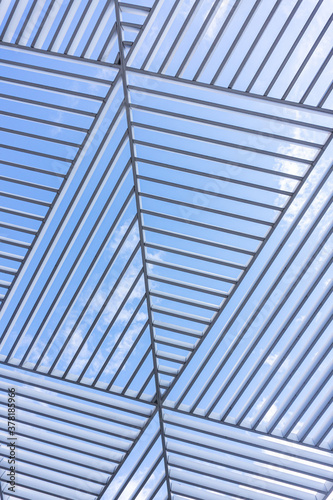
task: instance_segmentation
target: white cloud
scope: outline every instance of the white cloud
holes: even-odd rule
[[[115,232],[112,236],[110,242],[107,247],[107,249],[112,251],[111,253],[113,256],[113,251],[118,247],[124,235],[128,228],[131,221],[127,219]],[[135,224],[127,238],[122,248],[122,253],[126,253],[124,252],[133,250],[139,239],[139,233],[137,224]]]
[[[278,354],[270,354],[267,359],[266,358],[265,364],[269,364],[271,366],[273,365],[275,361],[278,357]]]
[[[277,413],[278,409],[277,405],[275,404],[273,404],[266,413],[262,421],[263,422],[269,422],[272,418]]]
[[[235,2],[234,0],[226,0],[220,5],[215,15],[213,15],[212,19],[208,26],[204,36],[204,40],[211,41],[214,39],[221,27],[224,19],[227,15]]]
[[[316,185],[318,185],[324,171],[320,168],[314,168],[300,191],[291,204],[283,218],[282,223],[289,225],[299,213]],[[325,188],[320,191],[298,224],[298,229],[305,231],[314,220],[318,212],[329,195],[332,189],[332,184],[326,183]],[[278,166],[278,170],[295,175],[304,175],[303,167],[293,162],[285,162]],[[287,146],[280,146],[278,153],[286,154],[297,157],[302,157],[305,153],[301,145],[291,144]],[[281,190],[294,191],[294,180],[282,177],[279,181],[279,187]],[[275,204],[280,205],[285,203],[285,196],[279,194],[275,200]],[[328,220],[326,226],[322,228],[322,232],[327,229],[329,222]]]
[[[136,489],[146,476],[149,470],[148,465],[138,471],[138,473],[129,481],[125,490],[121,496],[119,500],[125,500],[125,498],[131,498]],[[124,474],[120,474],[122,475],[117,476],[110,486],[112,492],[117,492],[125,481],[127,476]],[[148,498],[147,496],[143,497],[141,495],[145,493],[146,487],[139,494],[139,496],[135,496],[136,500],[145,500]],[[112,496],[103,496],[103,500],[111,500]],[[150,477],[155,477],[154,474]]]

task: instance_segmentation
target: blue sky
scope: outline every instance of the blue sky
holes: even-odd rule
[[[293,81],[296,62],[299,66],[327,21],[331,7],[324,1],[310,26],[306,44],[299,45],[265,98],[266,91],[285,54],[317,2],[309,1],[299,16],[295,16],[252,88],[253,95],[243,95],[263,60],[264,48],[270,45],[297,2],[284,3],[277,9],[274,30],[267,30],[235,80],[235,72],[256,35],[258,20],[268,16],[274,2],[262,2],[215,80],[216,88],[208,87],[235,34],[234,23],[243,21],[255,3],[251,0],[236,15],[214,49],[211,44],[235,2],[223,2],[212,12],[213,1],[201,2],[190,25],[169,57],[172,44],[194,1],[179,2],[154,51],[149,51],[175,2],[159,2],[138,44],[129,55],[124,91],[118,67],[113,64],[117,51],[117,40],[111,41],[100,62],[96,62],[104,44],[108,20],[116,21],[114,10],[108,10],[84,60],[78,58],[104,5],[96,3],[71,45],[68,59],[61,56],[72,37],[65,26],[52,49],[59,55],[0,45],[4,81],[0,81],[1,105],[5,130],[1,130],[3,190],[16,196],[3,198],[1,237],[2,251],[16,254],[14,259],[2,252],[0,279],[6,282],[15,273],[46,213],[47,219],[1,311],[1,361],[63,380],[64,387],[74,380],[89,388],[151,403],[157,390],[153,371],[156,365],[162,395],[181,372],[167,397],[165,414],[173,415],[172,409],[238,426],[313,445],[319,442],[324,450],[331,447],[328,392],[321,383],[329,380],[330,309],[329,297],[332,285],[331,186],[332,144],[327,142],[332,131],[332,116],[328,111],[297,105],[330,49],[328,31],[282,102],[278,102]],[[151,479],[136,498],[145,499],[163,476],[163,460],[153,472],[149,468],[163,448],[160,436],[122,498],[126,499],[149,473]],[[317,105],[328,86],[327,68],[306,97],[305,104]],[[141,25],[148,14],[145,10],[123,8],[121,21]],[[278,224],[278,218],[325,144],[326,150]],[[139,443],[149,446],[157,425],[157,414]],[[192,51],[191,46],[205,17],[212,16]],[[77,7],[70,22],[73,27],[83,12],[82,2],[74,2]],[[5,41],[10,43],[19,32],[23,22],[19,19]],[[126,27],[123,39],[133,41],[139,28]],[[53,34],[40,36],[38,49],[46,49]],[[119,487],[132,466],[129,461],[117,479]],[[53,22],[61,18],[66,2],[54,13]],[[199,342],[200,346],[183,371],[183,365]],[[26,39],[28,46],[36,34],[34,28]],[[155,498],[165,498],[165,483]],[[200,65],[208,52],[210,57],[201,72]],[[127,116],[124,102],[127,98],[131,107]],[[12,179],[40,185],[16,184]],[[215,317],[203,341],[199,340]]]

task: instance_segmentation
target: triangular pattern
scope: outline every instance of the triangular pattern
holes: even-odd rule
[[[2,181],[1,196],[2,229],[1,240],[1,306],[13,281],[22,266],[33,244],[59,193],[63,188],[72,166],[93,125],[95,115],[101,108],[104,99],[117,74],[117,69],[109,68],[100,72],[98,66],[89,64],[85,67],[58,56],[54,62],[41,53],[30,53],[7,46],[1,46],[0,55],[2,63],[1,100],[1,111],[3,118],[1,130],[1,153]]]
[[[332,449],[330,416],[331,410],[330,389],[331,370],[329,358],[331,349],[330,325],[332,321],[330,303],[332,288],[330,274],[332,263],[330,248],[332,237],[331,217],[332,209],[329,186],[331,174],[323,155],[312,172],[312,191],[300,194],[295,200],[304,204],[300,213],[289,221],[281,231],[283,243],[277,246],[271,242],[273,252],[262,265],[252,279],[247,295],[241,297],[237,291],[226,309],[212,326],[206,338],[168,395],[167,405],[198,415],[246,428],[252,429],[327,449]],[[197,368],[192,373],[191,364]],[[315,208],[312,200],[317,199]]]
[[[99,126],[99,130],[104,129],[105,134],[92,143],[87,157],[91,178],[78,189],[70,203],[77,202],[78,209],[69,214],[57,229],[59,235],[65,234],[49,251],[48,256],[53,255],[53,265],[44,269],[43,286],[40,280],[32,279],[28,284],[33,302],[32,309],[18,307],[2,332],[4,361],[28,369],[89,385],[151,399],[155,398],[152,355],[141,257],[139,232],[125,113],[121,86],[118,82],[111,94],[109,108]],[[47,312],[42,316],[37,312],[47,304]],[[70,286],[73,279],[76,283],[75,289]],[[80,207],[87,203],[83,213]],[[46,265],[47,254],[42,258]]]
[[[329,1],[191,0],[91,0],[4,0],[0,7],[0,61],[4,70],[1,85],[3,192],[1,231],[0,279],[3,286],[0,335],[1,414],[6,417],[7,387],[15,387],[16,420],[14,436],[21,447],[15,493],[8,491],[6,447],[1,464],[0,499],[172,500],[225,499],[332,500],[331,354],[332,178],[332,128],[331,36],[332,8]],[[5,446],[8,428],[5,417],[1,425],[1,447]]]
[[[20,498],[32,495],[36,498],[51,499],[58,497],[76,499],[83,498],[87,500],[96,498],[103,490],[110,480],[114,478],[126,455],[142,432],[152,412],[152,408],[142,403],[130,401],[80,388],[69,383],[61,384],[35,374],[29,375],[21,370],[9,368],[2,365],[0,369],[1,375],[1,400],[5,402],[8,392],[8,386],[16,385],[16,407],[19,414],[16,419],[15,439],[20,440],[20,476],[17,482],[17,494]],[[1,425],[1,444],[5,448],[4,459],[8,456],[6,425]],[[4,487],[3,494],[11,493]]]
[[[222,308],[268,237],[304,179],[309,173],[327,139],[327,131],[310,128],[314,121],[300,109],[276,105],[272,112],[269,103],[257,101],[256,106],[261,118],[256,127],[246,128],[246,122],[252,119],[254,106],[244,110],[243,101],[218,89],[207,97],[207,89],[186,85],[179,87],[175,82],[135,75],[136,87],[129,85],[140,196],[154,326],[157,342],[157,357],[161,365],[161,387],[166,388],[182,366],[218,310]],[[298,137],[290,137],[291,123],[297,127]],[[307,141],[310,136],[316,137],[317,142]],[[176,112],[179,105],[184,110],[182,114]],[[163,128],[157,124],[162,116]],[[193,130],[190,134],[182,130]],[[279,128],[279,135],[273,132]]]
[[[134,446],[133,451],[119,469],[117,473],[104,490],[101,496],[101,500],[124,500],[128,498],[150,498],[163,499],[167,498],[168,492],[168,486],[166,480],[166,473],[164,461],[165,454],[161,436],[159,419],[158,415],[154,415]]]
[[[144,0],[140,2],[124,2],[118,1],[119,9],[121,31],[122,39],[122,48],[124,56],[126,57],[141,31],[153,6],[153,0]]]

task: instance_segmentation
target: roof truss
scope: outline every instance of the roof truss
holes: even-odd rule
[[[332,499],[331,353],[332,187],[332,85],[329,71],[332,64],[330,2],[215,0],[203,1],[73,1],[7,0],[0,8],[1,111],[2,195],[0,229],[1,314],[0,395],[6,405],[8,386],[16,389],[16,434],[20,454],[15,493],[10,493],[4,476],[8,459],[2,460],[2,499],[174,499]],[[7,426],[2,425],[1,442],[5,447]]]

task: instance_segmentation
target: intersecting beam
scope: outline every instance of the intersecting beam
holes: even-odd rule
[[[156,389],[157,410],[159,417],[161,438],[162,444],[164,466],[169,498],[171,499],[171,492],[168,471],[167,456],[165,438],[163,428],[162,406],[159,385],[157,362],[154,346],[154,336],[152,314],[149,293],[149,288],[147,266],[145,256],[145,249],[142,222],[140,215],[140,208],[139,189],[137,177],[135,157],[136,157],[132,131],[130,106],[125,69],[125,60],[122,42],[120,10],[119,0],[115,0],[115,4],[117,24],[117,31],[120,56],[120,73],[122,80],[129,139],[135,195],[140,239],[141,255],[143,266],[146,295],[148,318],[154,370],[154,377]],[[102,491],[100,498],[104,492],[109,484]]]
[[[126,71],[152,77],[154,79],[159,79],[159,78],[179,83],[179,84],[195,86],[199,88],[214,89],[228,93],[238,95],[246,95],[247,97],[277,104],[295,107],[307,111],[316,111],[320,110],[320,112],[331,115],[332,110],[302,103],[291,101],[284,101],[280,99],[266,95],[253,94],[238,90],[202,82],[195,81],[164,74],[156,73],[138,68],[127,66]]]
[[[333,139],[333,133],[329,137],[314,161],[297,187],[293,195],[288,201],[276,220],[268,234],[260,249],[253,258],[249,266],[233,289],[229,299],[226,300],[222,307],[215,315],[205,331],[203,336],[199,341],[191,355],[181,369],[180,374],[184,371],[190,360],[196,352],[224,309],[227,302],[240,285],[258,257],[262,251],[263,247],[267,242],[272,232],[278,225],[280,221],[299,192],[320,159]],[[246,302],[247,298],[258,285],[261,279],[265,274],[278,254],[281,249],[297,226],[299,222],[319,191],[331,174],[329,169],[310,198],[299,213],[285,236],[259,276],[245,297],[237,308],[232,317],[233,318],[237,317],[243,306]],[[210,351],[210,355],[206,358],[204,362],[197,371],[191,384],[183,392],[180,401],[184,399],[190,388],[197,379],[204,368],[207,364],[212,354]],[[163,395],[163,400],[165,400],[175,384],[177,379],[174,379],[169,387]],[[218,343],[220,343],[224,337],[220,336]],[[231,320],[227,323],[230,325]]]
[[[59,189],[4,177],[6,181],[56,192],[56,195],[52,203],[26,198],[18,195],[5,195],[13,199],[28,201],[48,208],[46,216],[38,230],[3,223],[3,227],[33,234],[36,236],[32,243],[16,242],[17,245],[28,249],[25,257],[12,255],[11,258],[21,264],[18,270],[19,273],[23,265],[28,263],[33,244],[38,236],[40,238],[43,234],[43,230],[48,224],[47,218],[52,208],[54,210],[57,207],[57,200],[60,198],[64,186],[70,175],[85,145],[87,143],[116,83],[120,83],[124,93],[124,100],[110,127],[116,123],[117,118],[125,109],[128,133],[127,130],[121,141],[126,141],[128,139],[130,148],[130,159],[124,169],[115,188],[121,183],[131,167],[134,186],[126,199],[122,209],[132,198],[133,194],[135,199],[137,213],[132,221],[131,229],[137,223],[139,228],[139,242],[129,260],[124,267],[108,297],[111,297],[137,251],[141,252],[142,268],[134,281],[94,352],[96,354],[98,347],[102,344],[123,306],[143,274],[145,289],[138,306],[126,324],[112,351],[100,369],[92,385],[81,381],[85,372],[87,370],[89,362],[77,380],[68,382],[74,388],[86,387],[97,392],[91,394],[91,398],[82,396],[81,398],[84,401],[95,403],[96,394],[114,394],[132,400],[138,401],[153,377],[156,387],[156,397],[148,404],[153,411],[128,450],[123,461],[118,460],[119,466],[114,475],[113,472],[98,497],[100,500],[110,485],[112,489],[112,481],[124,466],[126,468],[126,461],[152,420],[158,415],[160,428],[150,445],[148,451],[154,446],[158,439],[162,442],[162,452],[151,466],[150,473],[164,460],[165,478],[169,497],[171,499],[171,483],[168,468],[166,437],[169,434],[164,430],[163,410],[174,411],[176,413],[189,417],[189,425],[182,426],[193,431],[191,426],[192,413],[179,408],[180,403],[193,385],[211,357],[210,350],[203,364],[196,373],[194,379],[184,391],[175,408],[171,408],[165,400],[207,335],[215,324],[222,311],[249,271],[274,231],[332,140],[332,129],[317,124],[305,123],[279,116],[273,118],[296,126],[299,125],[331,134],[329,138],[323,146],[317,143],[290,138],[290,142],[319,149],[321,151],[313,162],[302,158],[270,152],[251,147],[220,141],[209,137],[205,138],[188,132],[172,130],[155,125],[147,125],[133,120],[131,110],[138,110],[138,112],[156,113],[172,117],[173,119],[189,120],[215,127],[218,126],[250,134],[252,132],[258,136],[270,137],[274,139],[288,139],[268,132],[253,131],[244,127],[230,125],[206,119],[189,116],[171,111],[157,109],[130,103],[130,91],[160,96],[167,99],[169,98],[199,105],[214,106],[217,109],[236,111],[265,119],[271,116],[256,111],[249,111],[218,104],[206,102],[153,89],[151,90],[127,84],[127,75],[137,73],[149,79],[160,79],[185,86],[229,93],[229,95],[238,95],[255,100],[255,98],[267,103],[280,104],[286,106],[293,106],[303,111],[316,112],[318,116],[318,108],[322,107],[332,90],[333,84],[328,87],[317,107],[305,104],[305,101],[331,59],[333,53],[333,48],[312,79],[299,103],[285,100],[329,27],[333,18],[333,14],[320,33],[315,43],[296,73],[281,100],[267,95],[279,77],[290,57],[324,0],[319,0],[286,56],[263,96],[252,94],[250,91],[262,70],[302,2],[302,0],[297,1],[245,92],[214,85],[260,3],[261,0],[254,0],[252,8],[243,25],[240,27],[239,31],[216,72],[210,84],[196,81],[202,72],[210,56],[210,53],[214,50],[224,31],[239,5],[241,0],[236,0],[227,16],[210,49],[210,52],[208,50],[194,77],[194,82],[180,77],[191,58],[195,54],[195,49],[217,10],[222,2],[220,0],[211,1],[212,4],[206,18],[203,20],[194,40],[187,51],[175,76],[161,74],[166,67],[192,19],[197,8],[202,3],[200,0],[193,0],[192,7],[157,72],[146,71],[145,68],[163,39],[165,31],[178,11],[181,0],[173,0],[173,7],[168,14],[142,65],[141,68],[132,68],[127,63],[134,52],[134,49],[140,45],[140,40],[149,21],[155,13],[158,12],[157,5],[165,3],[155,0],[153,7],[151,8],[115,0],[116,23],[110,27],[110,33],[97,59],[101,59],[110,41],[117,37],[120,55],[120,64],[113,65],[99,60],[82,59],[88,49],[93,37],[93,32],[85,44],[81,57],[70,55],[68,53],[89,8],[89,1],[83,11],[68,43],[64,54],[50,52],[61,28],[60,24],[55,33],[47,50],[38,49],[34,47],[25,47],[17,44],[30,17],[39,0],[33,0],[26,19],[14,44],[0,41],[0,46],[13,48],[14,51],[20,50],[22,53],[35,53],[44,56],[45,61],[48,57],[50,59],[67,60],[72,62],[85,63],[88,68],[113,68],[119,72],[113,85],[111,82],[98,78],[76,75],[59,69],[47,69],[20,62],[17,63],[0,59],[1,62],[7,65],[24,67],[33,71],[62,75],[64,77],[91,81],[109,86],[109,89],[105,98],[75,91],[67,91],[46,85],[26,82],[23,85],[59,92],[61,95],[65,92],[74,96],[83,97],[93,101],[100,101],[101,105],[97,113],[75,110],[57,104],[46,104],[25,98],[15,98],[11,96],[4,96],[6,99],[76,113],[79,119],[80,115],[89,116],[94,119],[89,129],[65,125],[64,128],[76,130],[86,134],[82,145],[41,137],[29,132],[12,131],[11,129],[0,129],[4,131],[37,139],[76,146],[79,148],[73,161],[46,153],[32,152],[22,148],[3,145],[4,148],[13,149],[19,152],[66,161],[71,164],[67,174],[54,173],[62,179]],[[256,153],[263,153],[272,157],[277,157],[305,164],[310,167],[302,180],[302,177],[293,174],[271,171],[267,168],[244,165],[238,162],[220,160],[199,153],[191,153],[192,152],[136,140],[132,129],[133,126],[141,127],[142,129],[152,130],[162,136],[162,134],[171,134],[193,140],[199,140],[215,144],[252,151]],[[135,149],[137,144],[187,156],[190,156],[232,165],[238,165],[245,168],[291,179],[298,182],[295,192],[279,190],[278,188],[259,186],[244,180],[235,180],[204,172],[165,164],[159,162],[137,157]],[[289,196],[285,206],[282,208],[278,206],[268,205],[254,199],[253,201],[229,196],[190,186],[184,186],[174,181],[155,179],[153,177],[139,175],[137,171],[137,163],[144,163],[186,173],[186,175],[197,175],[225,182],[229,182]],[[195,206],[195,205],[182,200],[165,199],[164,197],[139,191],[139,180],[177,189],[184,189],[274,210],[278,217],[274,223],[265,220],[254,219],[245,215],[229,214],[210,207]],[[191,208],[202,210],[202,213],[226,216],[268,226],[268,235],[264,238],[204,223],[188,220],[172,215],[141,209],[141,197]],[[163,229],[163,223],[160,229],[143,225],[142,213],[150,217],[157,217],[178,223],[191,224],[209,230],[223,231],[237,236],[252,238],[264,243],[260,247],[260,251],[253,252],[177,233]],[[205,243],[218,248],[230,249],[248,255],[252,260],[248,267],[230,262],[224,262],[212,257],[191,253],[190,251],[173,248],[154,243],[145,242],[144,233],[146,231],[182,239],[188,242]],[[120,342],[145,300],[147,304],[148,318],[106,389],[96,386],[99,376],[101,375],[117,346]],[[205,262],[215,263],[244,271],[239,281],[173,263],[160,262],[152,257],[146,259],[146,248],[165,251],[188,258],[195,258]],[[150,264],[190,274],[195,274],[205,278],[214,278],[235,285],[230,294],[181,282],[169,278],[149,275],[148,268]],[[237,307],[218,341],[220,342],[230,325],[241,311],[248,298],[260,282],[262,276],[268,269],[285,244],[328,177],[328,171],[303,207],[295,217],[295,219],[281,242],[275,250],[264,270],[254,283],[252,283],[250,290]],[[150,345],[121,393],[112,390],[112,385],[123,368],[146,329],[149,326]],[[154,327],[196,337],[193,348],[189,343],[187,348],[191,352],[186,362],[184,358],[171,355],[169,358],[167,353],[158,353],[155,349],[155,343],[177,347],[177,342],[171,342],[168,338],[154,335]],[[149,291],[149,278],[171,285],[177,284],[177,286],[207,293],[225,298],[221,307],[156,290]],[[211,320],[158,306],[154,307],[151,302],[151,296],[188,305],[197,305],[205,309],[213,311],[214,314]],[[209,325],[203,333],[158,322],[153,322],[152,311],[183,319],[195,319],[196,322]],[[276,0],[254,41],[243,58],[228,87],[232,87],[238,78],[282,0]],[[159,373],[170,374],[162,369],[158,370],[158,359],[177,360],[181,367],[162,397],[159,387],[166,387],[166,384],[159,383]],[[153,370],[147,376],[143,386],[134,398],[125,394],[143,364],[150,354],[153,360]],[[324,240],[318,245],[302,269],[301,273],[272,316],[263,330],[265,332],[300,281],[301,278],[309,268],[310,265],[319,254],[320,250],[332,232],[326,233]],[[144,25],[140,32],[141,26],[132,23],[121,22],[121,8],[124,7],[140,10],[148,14]],[[41,259],[41,264],[46,260],[73,204],[69,204]],[[10,365],[10,357],[14,352],[24,334],[25,329],[29,324],[30,319],[34,317],[32,310],[12,347],[5,362],[0,361],[1,366]],[[42,331],[59,297],[61,297],[62,290],[59,290],[51,305],[44,315],[38,330],[35,332],[34,340]],[[122,27],[129,27],[140,31],[135,43],[122,41]],[[32,342],[21,361],[19,367],[27,372],[36,371],[40,364],[44,353],[51,344],[54,334],[48,343],[33,370],[22,366],[34,345]],[[139,469],[145,457],[144,455],[136,464],[126,482],[116,493],[115,500],[119,498],[133,476]],[[0,211],[41,221],[43,218],[37,215],[30,215],[11,208],[0,208]],[[18,119],[26,119],[48,125],[52,125],[52,122],[43,119],[25,117],[17,113],[5,112],[3,114]],[[54,361],[48,374],[41,374],[44,377],[59,381],[59,376],[52,375],[52,368],[54,368],[69,340],[69,337]],[[31,45],[35,43],[42,29],[44,27],[48,13],[49,14],[55,0],[51,0]],[[5,161],[3,163],[12,167],[25,168],[29,171],[50,174],[36,167],[29,167]],[[320,274],[320,272],[309,290],[313,291],[333,260],[328,260]],[[242,386],[236,390],[242,394],[257,372],[260,360],[257,360],[251,378]],[[213,418],[208,417],[216,404],[211,405],[206,415],[195,415],[194,416],[203,421],[216,423]],[[299,305],[294,308],[285,325],[289,325],[293,318],[295,318],[301,306],[305,304],[306,295]],[[20,304],[18,304],[11,316],[2,338],[5,338],[7,328],[11,329],[13,320],[20,311]],[[7,30],[16,8],[20,0],[16,0],[14,6],[6,22],[2,34]],[[37,301],[38,309],[45,291],[45,295],[53,277],[49,277]],[[223,422],[222,424],[231,428],[244,430],[241,426],[242,418],[239,418],[235,424]],[[85,280],[97,259],[102,246],[99,247],[91,265],[85,274],[80,284]],[[38,276],[38,269],[35,269],[25,291],[27,293]],[[275,422],[266,433],[253,429],[248,430],[258,436],[267,436],[277,423]],[[81,248],[69,272],[69,276],[73,271],[86,247]],[[70,397],[71,389],[67,387],[65,383],[57,393]],[[70,363],[62,378],[65,379],[71,367],[79,354],[83,340],[76,354]],[[45,381],[41,378],[39,383],[29,381],[26,384],[46,389],[48,384],[42,384]],[[308,375],[308,380],[318,367],[323,357],[329,354],[328,348]],[[333,317],[330,317],[314,339],[311,345],[318,339]],[[163,485],[164,477],[150,494],[152,499]],[[99,223],[100,216],[85,241],[85,246],[90,238],[93,238],[94,231]],[[11,285],[1,284],[5,288],[15,291],[17,274]],[[73,197],[77,196],[83,186],[88,172],[84,176]],[[78,296],[79,290],[77,288],[69,305],[65,311],[68,311]],[[278,438],[280,441],[290,445],[296,443],[288,437]],[[305,450],[319,450],[319,447],[301,443]],[[319,418],[327,408],[327,404],[318,416],[313,420],[310,429],[316,424]],[[107,11],[108,1],[101,12],[96,27]],[[325,304],[332,292],[332,287],[327,292],[320,305]],[[67,243],[57,263],[56,266],[59,264],[59,271],[62,258],[68,249]],[[191,472],[197,472],[197,469],[191,468],[188,465],[180,466],[180,468]],[[34,491],[46,494],[34,484],[27,487]],[[3,273],[15,274],[17,271],[10,268],[3,268]],[[7,81],[15,84],[22,84],[18,79],[4,78]],[[88,330],[85,339],[88,338],[97,321],[96,319]],[[61,20],[64,20],[71,6],[71,1],[66,8]],[[333,489],[327,492],[325,499],[333,499]],[[86,211],[96,192],[98,192],[98,185],[85,208]],[[174,451],[180,455],[191,458],[192,456],[182,451]],[[214,471],[206,473],[213,478],[220,478]],[[124,52],[124,45],[131,46],[127,57]],[[40,477],[27,472],[21,474],[38,479]],[[140,488],[141,490],[149,479],[149,475],[147,474]],[[287,326],[284,325],[277,339],[281,338]],[[318,393],[318,389],[303,411],[303,413]],[[79,220],[75,229],[84,221],[84,213]],[[319,306],[310,314],[312,319],[319,310]],[[225,418],[235,403],[236,398],[224,415]],[[271,493],[264,488],[265,485],[258,486],[258,490]],[[97,157],[105,139],[104,137],[94,159]],[[313,230],[320,219],[318,215],[312,227]],[[263,303],[264,304],[264,298],[260,306],[257,307],[255,314],[258,314]],[[46,464],[41,466],[49,470],[56,470]],[[0,500],[4,498],[0,482]],[[328,109],[321,109],[321,113],[331,113]],[[36,402],[41,402],[42,398],[32,397]],[[184,479],[184,483],[195,485],[195,483]],[[50,483],[61,485],[61,482],[50,480]],[[116,220],[120,220],[121,209],[116,216]],[[110,261],[116,259],[118,248]],[[15,379],[15,374],[12,379],[23,382],[19,376]],[[48,429],[47,426],[37,425],[38,428]],[[185,437],[178,440],[190,443]],[[198,404],[201,397],[197,398],[193,404]],[[267,386],[275,371],[265,383]],[[103,311],[103,306],[97,316],[98,319]],[[207,460],[214,465],[219,465],[217,462]],[[215,489],[212,484],[212,490],[217,491],[219,494],[222,491]],[[117,150],[120,150],[124,142],[121,142]],[[261,338],[260,335],[255,340],[257,344]],[[180,341],[178,345],[181,348],[185,346]],[[307,239],[312,234],[312,230],[308,232]],[[317,464],[326,465],[318,459]],[[70,423],[69,420],[60,418],[58,419]],[[56,406],[62,407],[61,403],[54,403]],[[35,411],[37,415],[43,415],[42,412]],[[269,461],[258,461],[269,465]],[[11,255],[1,252],[0,256]],[[323,387],[324,382],[327,382],[328,376],[319,388]],[[207,445],[207,448],[214,449],[214,446]],[[189,492],[189,498],[196,498]],[[245,498],[245,497],[235,494],[237,498]],[[290,424],[288,428],[290,432],[293,426]],[[325,438],[322,435],[318,444]],[[67,458],[62,459],[66,462],[71,462]],[[61,322],[57,323],[57,328],[60,328]],[[41,437],[40,441],[49,442]],[[70,435],[61,431],[58,432],[65,435]],[[88,438],[82,438],[83,441],[89,441]],[[19,405],[17,407],[24,410],[24,407]],[[41,452],[42,455],[48,456],[47,453]],[[30,409],[26,409],[27,412],[34,412]],[[245,410],[242,412],[242,417],[245,415]],[[89,165],[88,170],[90,169],[93,162]],[[293,260],[289,260],[288,267]],[[287,480],[286,483],[295,484]],[[285,494],[286,498],[293,498]],[[211,433],[212,437],[218,434]],[[68,498],[60,495],[59,498]],[[267,445],[266,450],[271,450]],[[328,203],[324,209],[328,209]],[[301,332],[306,328],[305,324]],[[107,444],[101,444],[106,448]],[[19,421],[27,423],[22,419]],[[230,439],[236,441],[232,436]],[[272,287],[268,290],[271,293]],[[294,254],[296,257],[298,250]],[[310,319],[306,321],[310,324]],[[235,482],[232,478],[230,482]],[[245,472],[240,468],[239,471]],[[129,230],[125,234],[129,234]],[[309,429],[305,433],[308,434]]]
[[[71,160],[71,165],[58,192],[50,206],[44,221],[40,227],[34,241],[36,241],[40,234],[42,234],[48,224],[49,215],[51,214],[52,209],[56,207],[59,203],[67,181],[75,168],[76,163],[80,157],[84,148],[89,142],[88,142],[108,100],[112,93],[114,86],[110,86],[109,90],[106,95],[86,135],[73,160]],[[39,273],[41,268],[50,249],[51,249],[59,234],[60,229],[70,213],[72,208],[72,204],[69,204],[58,225],[42,257],[38,267],[34,272],[30,279],[26,289],[28,291]],[[92,167],[93,162],[98,155],[103,146],[103,141],[102,141],[93,159],[85,173],[72,199],[75,199],[83,185],[84,185]],[[16,306],[12,314],[4,333],[4,336],[13,319],[22,307],[25,300],[24,300]],[[21,270],[24,264],[28,261],[31,253],[31,249],[25,257],[20,268]],[[14,289],[20,273],[18,273],[12,283],[11,289]],[[119,72],[113,85],[115,85],[120,76]],[[82,213],[79,223],[84,219],[84,215]],[[6,308],[6,302],[3,307]],[[84,211],[85,214],[87,208]]]
[[[239,426],[239,425],[228,422],[220,422],[214,419],[212,419],[204,415],[195,414],[195,418],[199,421],[208,422],[217,425],[221,424],[227,428],[234,429],[238,429],[244,432],[255,435],[263,437],[268,437],[266,432],[254,429],[250,429]],[[285,437],[280,437],[276,437],[280,442],[290,446],[299,445],[306,450],[312,451],[315,450],[322,452],[327,452],[330,450],[324,450],[317,446],[306,443],[299,443]],[[188,411],[178,408],[170,407],[164,404],[163,403],[163,408],[172,412],[174,412],[180,415],[187,416],[189,415]],[[319,460],[319,459],[315,462],[320,465],[326,466],[328,464],[323,460]],[[188,425],[184,424],[182,426],[191,430],[193,428],[189,423]],[[295,453],[283,452],[287,455],[294,457]],[[231,439],[236,441],[236,439],[231,437],[227,439]],[[216,436],[216,434],[212,432],[211,435]],[[268,436],[274,439],[276,436]],[[270,450],[269,445],[265,449]],[[324,477],[319,474],[318,473],[318,477]],[[266,447],[261,445],[264,449]],[[193,418],[193,415],[190,417]]]
[[[47,50],[34,47],[21,45],[19,44],[15,44],[3,41],[0,41],[0,46],[3,45],[3,46],[15,48],[24,51],[31,52],[35,52],[48,57],[68,60],[69,61],[76,61],[82,64],[83,60],[81,57],[69,54],[64,53],[52,52],[48,49]],[[94,65],[102,67],[113,68],[118,70],[119,66],[115,64],[110,63],[99,60],[94,60],[84,59],[84,63],[88,66],[94,66]]]
[[[94,386],[93,389],[102,395],[109,394],[119,397],[120,393],[116,391],[112,390],[107,391],[97,386]],[[69,384],[73,384],[77,388],[83,387],[88,389],[92,389],[92,386],[89,384],[81,381],[80,383],[74,380],[65,380]],[[138,401],[138,398],[127,394],[122,393],[121,397],[126,399],[130,401]],[[57,376],[50,374],[45,375],[45,377],[52,381],[59,382],[60,378]],[[30,369],[25,367],[20,367],[20,369],[27,373],[27,376],[32,373],[36,373]],[[39,384],[35,382],[33,384],[29,382],[25,381],[25,384],[35,385],[41,388],[41,389],[45,389],[45,386],[43,384]],[[148,402],[144,400],[144,404],[150,405],[155,408],[157,402],[153,401]],[[0,360],[0,366],[8,366],[12,367],[14,366]],[[57,392],[64,395],[69,396],[70,392],[58,390]],[[81,398],[94,404],[94,399]],[[10,376],[14,380],[21,381],[21,379]],[[43,376],[44,378],[44,374],[40,374]]]

